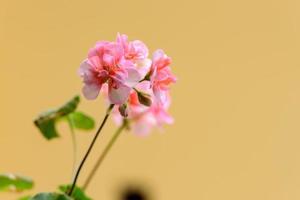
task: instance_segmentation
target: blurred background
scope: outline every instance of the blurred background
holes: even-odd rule
[[[70,133],[66,124],[62,123],[59,127],[61,138],[47,142],[31,122],[41,111],[58,106],[80,92],[82,84],[77,72],[80,63],[97,40],[114,40],[117,32],[128,34],[129,38],[143,40],[152,52],[162,47],[173,60],[172,68],[179,80],[172,88],[173,103],[170,111],[176,120],[174,125],[165,127],[163,132],[157,130],[145,138],[138,137],[129,132],[124,132],[98,172],[87,192],[94,199],[118,200],[118,192],[132,184],[149,193],[154,200],[180,200],[184,199],[207,200],[289,200],[300,199],[300,58],[300,0],[254,0],[250,1],[228,0],[216,0],[206,1],[196,0],[174,1],[169,0],[83,1],[59,0],[44,1],[32,0],[23,1],[11,0],[0,0],[0,92],[0,120],[1,124],[0,145],[0,172],[12,172],[32,177],[36,184],[35,189],[24,194],[30,194],[40,191],[54,191],[60,183],[69,183],[72,167],[72,147]],[[116,128],[111,120],[106,127],[83,171],[78,183],[82,183],[93,163]],[[80,109],[95,117],[98,125],[105,110],[104,100],[88,101],[82,98]],[[93,132],[78,132],[79,148],[81,158],[94,134]],[[1,193],[0,200],[14,200],[18,195]]]

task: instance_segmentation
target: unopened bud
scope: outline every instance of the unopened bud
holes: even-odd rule
[[[119,109],[118,109],[121,115],[126,118],[127,116],[128,118],[128,113],[127,104],[123,104],[119,106]]]
[[[146,75],[144,79],[145,80],[149,81],[150,80],[151,72],[150,70]]]
[[[149,107],[150,105],[151,107],[152,102],[151,97],[150,95],[142,92],[137,92],[138,96],[138,99],[140,103],[144,105]]]

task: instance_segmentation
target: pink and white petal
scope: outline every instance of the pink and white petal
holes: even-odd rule
[[[119,63],[119,62],[123,56],[124,54],[124,50],[121,44],[115,43],[109,43],[111,44],[107,45],[107,49],[105,50],[109,51],[105,53],[113,55],[115,63]]]
[[[158,118],[157,116],[158,123],[159,125],[163,125],[164,123],[169,124],[175,123],[174,122],[174,120],[172,116],[168,114],[165,110],[162,109],[160,112]]]
[[[134,52],[131,53],[135,53],[137,56],[136,60],[137,59],[144,59],[148,57],[148,48],[143,42],[139,40],[135,40],[130,43],[130,48],[131,46],[130,50]]]
[[[84,75],[84,74],[88,73],[91,67],[88,63],[88,61],[86,58],[80,65],[79,70],[78,71],[79,75],[83,77]]]
[[[125,84],[130,87],[133,87],[138,84],[141,79],[141,76],[138,70],[134,68],[128,68],[127,71],[128,76],[126,80],[125,79]]]
[[[109,66],[113,66],[115,62],[115,59],[113,55],[109,54],[104,54],[103,56],[103,60],[105,64],[105,65]]]
[[[86,99],[91,100],[92,100],[96,99],[99,94],[99,93],[101,89],[101,85],[94,83],[96,84],[88,84],[84,85],[83,89],[82,87],[82,92]]]
[[[147,59],[140,60],[136,61],[136,66],[141,76],[141,77],[145,77],[150,70],[152,61],[151,60],[147,58]]]
[[[102,68],[101,65],[100,60],[98,56],[91,56],[93,57],[89,57],[88,60],[88,64],[90,65],[95,69],[101,69]]]
[[[93,83],[97,82],[97,76],[96,72],[93,68],[89,63],[88,60],[86,60],[82,62],[78,71],[80,76],[83,78],[83,82],[86,84],[95,84]]]
[[[113,88],[114,87],[109,87],[109,99],[112,104],[115,104],[120,105],[126,102],[129,96],[131,89],[131,88],[125,85],[119,85],[117,89]]]
[[[121,45],[124,49],[126,52],[128,48],[128,44],[127,40],[128,42],[128,37],[127,35],[118,33],[117,36],[117,40],[116,38],[117,43]]]
[[[101,58],[103,54],[104,51],[104,47],[110,42],[106,41],[98,41],[93,48],[90,49],[88,53],[88,58],[90,58],[96,56]]]
[[[153,93],[155,97],[155,98],[159,104],[163,105],[165,101],[166,102],[168,97],[167,95],[167,92],[160,89],[156,87],[153,87]]]
[[[95,48],[91,48],[88,53],[88,54],[89,59],[91,57],[98,56],[97,53],[97,49]]]
[[[153,127],[155,127],[156,121],[156,120],[153,116],[149,114],[146,114],[143,116],[134,123],[133,124],[132,128],[134,133],[139,136],[145,136],[149,135],[150,132]]]
[[[156,76],[155,79],[158,81],[164,80],[168,78],[169,74],[165,71],[161,70],[163,71],[159,71]]]
[[[125,58],[121,58],[118,64],[120,65],[118,66],[122,69],[131,68],[135,67],[134,63],[130,60],[126,60]]]
[[[151,95],[152,94],[151,83],[148,81],[144,81],[142,82],[137,84],[135,87],[137,89]]]
[[[165,54],[163,50],[161,49],[156,50],[153,54],[153,60],[154,62],[159,60],[160,59],[165,57]]]

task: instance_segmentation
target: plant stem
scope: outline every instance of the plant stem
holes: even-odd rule
[[[69,125],[71,134],[73,149],[73,158],[72,175],[72,180],[75,174],[77,159],[77,143],[74,127],[74,123],[72,118],[68,115],[67,118]]]
[[[122,124],[117,130],[114,134],[110,141],[109,142],[100,156],[97,161],[93,168],[89,174],[88,177],[84,183],[83,187],[82,188],[84,191],[89,185],[89,184],[94,176],[97,170],[102,163],[104,159],[117,139],[122,131],[126,128],[128,123],[126,119],[125,118]]]
[[[106,114],[103,120],[94,137],[85,155],[78,168],[76,173],[71,187],[67,194],[70,196],[72,196],[72,193],[76,185],[77,180],[79,176],[81,170],[84,164],[92,149],[95,143],[95,142],[107,120],[110,114],[110,113],[114,106],[112,103],[107,110]]]

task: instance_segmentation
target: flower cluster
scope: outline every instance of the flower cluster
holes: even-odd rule
[[[96,99],[99,94],[100,90],[107,98],[110,104],[114,104],[118,107],[114,112],[116,121],[120,121],[124,116],[131,120],[133,129],[140,134],[145,134],[149,132],[152,127],[159,126],[165,123],[172,123],[172,117],[166,112],[170,104],[169,88],[170,84],[175,83],[177,78],[170,71],[171,58],[166,55],[162,50],[156,50],[153,54],[152,60],[148,58],[149,52],[147,46],[140,40],[128,41],[128,37],[125,35],[118,34],[116,41],[103,41],[97,42],[95,46],[91,48],[86,59],[82,63],[79,71],[80,75],[83,79],[84,85],[82,92],[87,99]]]

